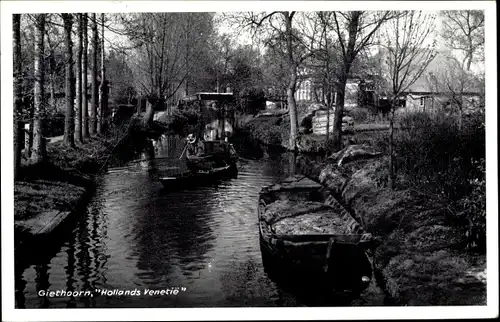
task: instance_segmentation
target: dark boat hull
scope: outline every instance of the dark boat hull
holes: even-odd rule
[[[269,274],[281,278],[285,275],[293,280],[306,279],[321,286],[344,291],[355,292],[361,291],[369,285],[369,281],[365,277],[372,278],[372,265],[366,253],[368,243],[366,239],[370,234],[337,235],[325,234],[286,235],[282,236],[274,234],[263,216],[266,203],[263,199],[269,199],[261,193],[258,208],[260,245],[264,267]],[[302,187],[302,190],[314,191],[314,188]]]
[[[162,184],[165,190],[170,191],[187,189],[201,186],[213,183],[217,181],[234,177],[237,175],[237,169],[235,165],[231,165],[223,167],[204,172],[199,171],[179,176],[167,177],[158,178]]]
[[[269,275],[283,279],[288,279],[294,281],[300,280],[305,283],[319,286],[321,288],[325,288],[351,292],[360,292],[370,284],[362,279],[364,277],[372,278],[372,269],[370,261],[364,250],[354,245],[338,245],[331,250],[332,254],[327,261],[326,256],[328,245],[327,243],[321,244],[297,245],[291,249],[290,245],[276,244],[274,245],[260,235],[260,241],[261,253],[264,267]]]

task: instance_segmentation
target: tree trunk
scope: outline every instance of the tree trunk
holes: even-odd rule
[[[51,110],[54,114],[57,110],[56,106],[55,91],[55,81],[56,77],[55,72],[55,64],[56,66],[55,57],[55,51],[50,41],[50,35],[46,33],[49,52],[49,56],[48,60],[49,66],[49,81],[50,101],[48,107],[49,105]]]
[[[55,74],[52,68],[51,67],[50,78],[50,106],[52,110],[55,113],[57,111],[55,93]]]
[[[460,133],[462,130],[463,124],[462,126],[463,122],[463,108],[461,105],[459,108],[459,112],[458,129]]]
[[[137,116],[140,116],[141,111],[142,107],[142,97],[138,97],[137,102],[137,109],[136,107]]]
[[[290,130],[289,145],[289,149],[295,151],[297,148],[297,127],[298,129],[297,122],[298,124],[297,115],[297,110],[296,103],[294,95],[295,91],[295,84],[297,76],[295,67],[292,68],[295,74],[296,75],[292,75],[289,85],[287,89],[287,101],[289,109],[290,121]]]
[[[20,115],[22,107],[22,76],[21,53],[20,23],[21,14],[13,14],[13,54],[14,84],[14,114],[13,112],[14,120],[14,179],[17,179],[21,163],[21,158],[22,142],[20,142],[20,134],[21,128]]]
[[[353,11],[349,20],[348,31],[348,42],[345,54],[343,58],[342,70],[339,79],[337,94],[337,103],[335,111],[333,134],[333,146],[334,150],[338,150],[341,148],[342,128],[342,117],[344,109],[345,99],[345,91],[347,82],[352,64],[356,56],[355,48],[358,31],[362,13],[361,11]]]
[[[289,153],[289,176],[292,176],[296,174],[297,172],[296,166],[297,164],[297,151],[293,151],[292,153]]]
[[[334,114],[334,120],[332,138],[332,147],[335,152],[341,149],[341,145],[342,117],[345,99],[346,77],[340,77],[337,90],[337,95],[336,106]]]
[[[45,113],[44,77],[44,69],[43,65],[44,57],[45,14],[38,14],[36,17],[35,44],[34,73],[35,77],[34,92],[34,124],[33,131],[34,135],[33,140],[33,149],[31,157],[33,164],[41,163],[45,158],[45,139],[43,134]]]
[[[327,115],[326,139],[325,144],[325,157],[328,152],[328,144],[330,137],[330,110],[332,106],[332,101],[333,97],[331,79],[330,61],[329,48],[326,26],[324,22],[323,15],[321,15],[321,20],[324,25],[323,33],[325,40],[325,49],[326,55],[325,64],[326,82],[324,79],[323,86],[323,96],[326,89],[327,91],[326,99]],[[323,103],[325,103],[323,99]]]
[[[101,29],[101,49],[100,47],[101,55],[101,81],[99,89],[99,99],[97,127],[97,132],[99,135],[102,131],[103,125],[103,117],[107,107],[106,83],[105,72],[105,62],[104,39],[104,12],[101,15],[102,22]]]
[[[157,103],[157,99],[150,100],[148,99],[146,103],[146,113],[144,119],[144,125],[146,128],[150,126],[153,122],[154,118],[154,108]]]
[[[94,12],[92,15],[92,71],[91,75],[92,79],[92,93],[90,115],[90,134],[93,135],[97,132],[97,112],[98,96],[97,73],[97,67],[98,69],[97,61],[98,39],[98,33],[96,15]]]
[[[472,38],[470,34],[469,33],[468,40],[468,47],[469,49],[466,56],[467,61],[467,65],[466,70],[469,71],[470,71],[475,49],[472,42]]]
[[[390,125],[389,147],[389,172],[388,185],[390,189],[394,189],[395,187],[395,173],[394,158],[395,160],[394,151],[394,122],[395,106],[394,102],[391,102],[391,107],[390,105],[391,110]]]
[[[82,128],[82,135],[83,139],[87,139],[89,136],[88,111],[88,98],[87,93],[88,81],[87,77],[88,65],[88,31],[87,33],[88,27],[88,14],[83,14],[83,45],[82,68]]]
[[[70,147],[74,147],[74,138],[73,134],[74,126],[74,94],[72,86],[73,72],[72,66],[73,62],[72,51],[72,45],[71,34],[73,22],[73,18],[72,14],[63,14],[64,25],[65,33],[65,44],[66,48],[65,61],[66,74],[65,87],[66,109],[65,121],[64,140],[64,144]]]
[[[332,106],[332,94],[330,90],[329,91],[327,95],[327,100],[326,104],[327,112],[327,117],[326,130],[327,128],[326,135],[326,142],[324,143],[328,144],[329,140],[330,130],[330,110]]]
[[[186,32],[186,40],[185,38],[186,44],[185,63],[186,72],[185,83],[185,95],[188,96],[189,94],[189,72],[188,74],[189,66],[188,68],[189,62],[189,43],[188,32]],[[189,21],[188,19],[188,23],[189,25]]]
[[[77,14],[78,26],[78,41],[76,67],[76,106],[75,129],[75,140],[79,143],[83,143],[82,130],[82,67],[82,62],[83,40],[83,29],[82,14]]]
[[[31,158],[31,154],[33,145],[33,136],[34,120],[34,116],[35,114],[33,102],[27,104],[29,104],[29,129],[27,134],[29,139],[28,140],[29,144],[28,145],[28,149],[25,148],[25,155],[27,159]]]
[[[292,17],[289,12],[285,12],[286,28],[287,50],[287,60],[290,76],[289,74],[290,80],[287,87],[287,100],[289,109],[290,121],[290,126],[289,149],[296,152],[297,148],[297,129],[298,127],[297,110],[295,98],[294,96],[297,79],[297,67],[294,61],[293,56],[293,51],[292,42],[293,38],[292,21]]]

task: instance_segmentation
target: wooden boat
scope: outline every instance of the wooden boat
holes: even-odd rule
[[[238,156],[232,144],[223,140],[211,140],[207,141],[203,141],[205,148],[205,153],[208,155],[216,156],[223,159],[227,161],[227,164],[234,163],[238,160]]]
[[[317,278],[329,287],[344,290],[361,290],[368,286],[372,276],[372,267],[366,252],[373,242],[371,234],[364,232],[362,228],[350,214],[319,184],[303,176],[293,176],[280,183],[263,188],[259,195],[258,211],[260,240],[263,262],[268,271],[273,270],[280,275],[284,273],[299,273],[301,279],[308,277]]]
[[[237,166],[238,156],[233,146],[228,142],[221,140],[214,140],[210,141],[203,141],[205,149],[205,155],[201,156],[186,156],[187,163],[199,164],[214,162],[217,167],[221,167],[229,165],[233,171],[237,171]]]
[[[171,176],[163,176],[158,179],[163,185],[165,189],[170,191],[175,190],[179,190],[194,187],[211,183],[220,179],[228,178],[233,177],[236,173],[235,168],[230,165],[224,166],[206,170],[189,171],[177,175]]]

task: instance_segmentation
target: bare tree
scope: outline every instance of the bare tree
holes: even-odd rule
[[[46,109],[44,87],[44,83],[45,79],[43,61],[44,63],[44,46],[45,26],[46,18],[45,14],[37,14],[35,17],[36,28],[35,35],[35,50],[34,71],[35,75],[34,96],[34,116],[33,139],[33,151],[31,157],[32,162],[35,164],[42,162],[45,157],[44,121]]]
[[[209,55],[211,60],[214,64],[216,91],[217,93],[220,88],[220,79],[225,77],[229,72],[229,68],[232,60],[234,56],[236,45],[228,35],[223,35],[215,40],[212,45]]]
[[[296,12],[283,12],[282,14],[285,21],[286,49],[290,78],[289,83],[287,89],[287,101],[289,109],[290,117],[290,122],[291,126],[290,131],[289,147],[293,150],[297,150],[297,134],[298,122],[296,102],[295,97],[295,93],[297,81],[297,62],[294,60],[292,43],[293,43],[292,23],[293,17]]]
[[[99,90],[99,104],[98,108],[97,133],[101,134],[103,126],[103,117],[107,107],[107,90],[106,85],[105,64],[105,60],[104,37],[104,25],[105,21],[104,12],[101,15],[101,49],[100,47],[101,53],[101,80]]]
[[[82,130],[82,80],[83,76],[82,71],[82,63],[83,41],[83,29],[82,14],[76,14],[78,25],[77,33],[78,39],[78,43],[76,55],[77,56],[76,63],[76,106],[75,129],[75,140],[79,143],[83,143]]]
[[[467,97],[469,97],[473,94],[478,101],[476,102],[476,107],[480,107],[480,90],[481,88],[480,75],[475,75],[464,66],[457,58],[450,54],[436,72],[429,76],[428,82],[436,88],[436,92],[442,93],[444,97],[444,101],[441,102],[445,108],[450,108],[449,112],[458,113],[458,127],[461,131],[464,110],[467,104],[473,102],[467,102]]]
[[[321,66],[320,69],[321,69],[320,73],[322,82],[322,93],[321,102],[326,105],[327,111],[326,138],[326,142],[329,142],[330,128],[330,112],[333,107],[335,92],[335,84],[337,80],[335,71],[338,69],[338,55],[336,55],[337,48],[333,46],[334,42],[330,38],[329,34],[330,28],[329,22],[333,14],[332,12],[317,12],[316,14],[320,21],[320,25],[322,30],[319,45],[320,49],[314,57],[318,60]]]
[[[346,84],[354,62],[358,54],[364,49],[372,45],[375,34],[384,23],[396,16],[393,12],[386,11],[382,12],[348,11],[350,12],[333,12],[333,21],[331,22],[337,35],[342,55],[342,62],[336,72],[336,77],[338,78],[337,89],[337,100],[334,119],[333,134],[333,145],[334,149],[339,149],[341,145],[342,116],[344,109]]]
[[[165,104],[167,100],[175,94],[183,84],[203,50],[203,46],[212,28],[212,14],[206,13],[199,13],[191,22],[196,20],[196,24],[192,25],[190,35],[191,40],[188,47],[180,45],[186,42],[185,26],[186,14],[182,13],[142,13],[122,16],[122,23],[125,27],[123,33],[127,35],[134,44],[135,77],[141,94],[147,98],[146,113],[144,120],[145,126],[149,126],[153,120],[155,108]]]
[[[391,108],[389,148],[390,152],[389,186],[393,190],[395,182],[394,153],[394,116],[397,105],[402,96],[422,75],[429,64],[435,56],[435,42],[425,45],[427,39],[435,27],[435,16],[424,14],[420,11],[410,11],[402,15],[398,15],[387,27],[384,41],[387,53],[386,62],[388,69],[390,104]]]
[[[46,41],[48,48],[49,52],[48,63],[49,80],[50,102],[49,106],[51,107],[52,111],[56,111],[56,101],[55,97],[56,93],[56,89],[57,75],[61,69],[60,67],[64,66],[64,64],[59,63],[56,54],[58,52],[60,44],[62,44],[64,40],[59,37],[57,27],[59,26],[53,25],[51,29],[50,25],[54,23],[54,15],[47,15],[47,23],[48,25],[45,31],[46,33]]]
[[[65,36],[65,47],[66,51],[65,58],[66,77],[65,86],[66,110],[65,118],[64,141],[65,145],[70,147],[74,147],[74,92],[72,87],[73,75],[73,70],[72,66],[73,62],[73,55],[72,48],[73,44],[71,38],[73,22],[73,14],[62,14],[64,24]]]
[[[442,36],[449,48],[463,52],[464,56],[462,64],[463,68],[468,71],[471,69],[471,63],[475,60],[476,56],[481,55],[484,48],[484,12],[475,10],[454,10],[452,11],[444,11],[441,13],[443,17]]]
[[[308,37],[311,43],[304,41],[305,37],[301,37],[298,30],[294,29],[294,18],[298,12],[292,11],[291,12],[285,11],[280,12],[276,11],[269,13],[264,12],[260,13],[243,13],[238,16],[228,17],[231,20],[243,27],[250,27],[253,31],[255,36],[260,31],[271,33],[270,39],[279,39],[278,46],[282,46],[285,59],[286,59],[288,72],[288,82],[286,90],[290,119],[290,126],[289,149],[297,151],[298,117],[295,94],[298,78],[298,67],[313,54],[314,37]]]
[[[92,66],[91,76],[92,86],[92,91],[90,115],[90,134],[93,135],[97,132],[97,115],[98,95],[97,74],[98,68],[97,64],[98,38],[98,31],[96,15],[94,12],[92,15]]]
[[[185,36],[185,42],[184,40],[185,48],[185,54],[184,52],[185,59],[185,63],[186,69],[190,70],[189,69],[189,62],[191,46],[190,47],[191,40],[192,42],[190,35],[192,22],[191,19],[191,14],[186,12],[187,16],[185,22],[186,22],[183,29],[183,33]],[[185,96],[189,95],[189,85],[190,77],[189,73],[187,73],[185,79]]]
[[[288,71],[286,67],[287,64],[283,57],[282,53],[278,52],[278,50],[267,50],[263,57],[264,65],[266,66],[263,70],[265,82],[265,85],[268,90],[267,96],[275,100],[279,100],[281,108],[283,108],[283,103],[286,102],[286,90],[288,83]],[[283,96],[285,99],[284,101]]]
[[[87,77],[88,67],[88,13],[84,13],[82,18],[83,40],[83,45],[82,68],[82,129],[82,138],[86,140],[89,136],[88,111],[88,98],[87,93],[88,81]]]
[[[21,53],[21,37],[20,32],[21,14],[13,14],[13,47],[14,89],[14,165],[14,178],[17,179],[18,174],[21,163],[21,150],[22,144],[20,141],[21,122],[19,120],[22,107],[22,76]]]

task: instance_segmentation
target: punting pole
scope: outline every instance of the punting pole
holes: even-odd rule
[[[182,158],[187,148],[187,144],[188,146],[187,142],[182,152],[180,157],[179,158],[179,159],[183,159]]]

